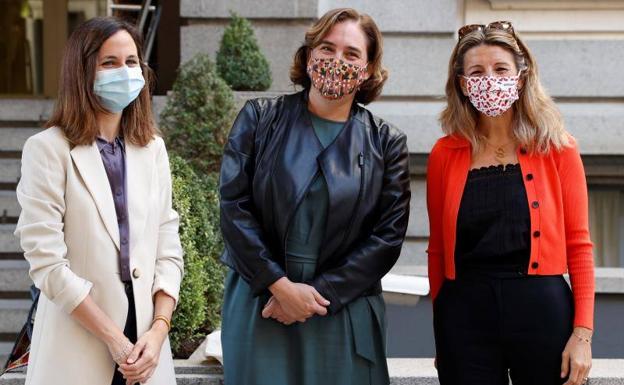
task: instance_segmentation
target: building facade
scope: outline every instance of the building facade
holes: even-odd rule
[[[426,247],[429,233],[426,213],[425,184],[427,155],[435,140],[442,135],[437,117],[443,106],[444,87],[450,54],[457,38],[457,29],[464,24],[509,20],[536,56],[542,81],[563,112],[567,128],[579,141],[589,188],[591,230],[597,269],[596,333],[594,347],[596,357],[624,357],[624,335],[618,323],[624,316],[624,71],[624,0],[296,0],[166,0],[155,52],[149,60],[160,78],[155,105],[162,106],[178,65],[201,53],[215,54],[231,10],[251,20],[259,43],[270,63],[273,76],[271,94],[295,91],[288,79],[289,64],[309,25],[327,10],[338,7],[352,7],[369,14],[376,20],[384,35],[384,60],[391,74],[381,98],[369,106],[373,112],[395,124],[408,134],[413,196],[407,242],[394,273],[426,276]],[[29,304],[24,293],[29,283],[18,242],[12,234],[19,211],[13,190],[19,177],[19,156],[24,140],[35,132],[50,113],[58,79],[58,63],[67,34],[78,22],[107,12],[107,0],[0,0],[10,11],[0,15],[0,51],[0,129],[0,298],[0,334],[8,344]],[[389,353],[394,356],[431,357],[433,350],[430,302],[425,298],[414,309],[390,305]]]

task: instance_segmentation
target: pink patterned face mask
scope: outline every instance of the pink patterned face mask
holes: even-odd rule
[[[311,58],[308,63],[307,72],[311,80],[313,86],[320,92],[323,97],[335,100],[352,93],[363,83],[367,68],[366,67],[347,63],[340,59],[332,58]]]
[[[476,76],[470,77],[464,76],[470,101],[477,110],[488,116],[493,117],[499,116],[509,109],[512,105],[519,98],[518,89],[519,73],[515,76],[507,76],[503,77],[491,76]]]

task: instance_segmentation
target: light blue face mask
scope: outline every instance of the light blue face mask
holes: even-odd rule
[[[137,98],[143,88],[145,83],[140,66],[132,67],[122,66],[122,67],[97,71],[94,84],[94,91],[106,109],[114,113],[119,113],[128,105]]]

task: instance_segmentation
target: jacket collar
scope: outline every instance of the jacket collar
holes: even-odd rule
[[[308,90],[303,90],[299,99],[301,104],[300,123],[307,126],[302,130],[302,136],[308,134],[307,142],[319,143],[310,146],[310,151],[319,151],[314,154],[315,160],[313,168],[309,170],[308,176],[320,172],[326,180],[329,196],[329,202],[323,246],[320,252],[318,264],[321,264],[342,248],[343,242],[349,231],[349,226],[344,226],[344,218],[351,218],[358,208],[359,200],[354,198],[361,194],[365,168],[359,165],[360,156],[366,158],[364,140],[364,122],[363,115],[365,110],[356,103],[352,105],[349,116],[342,130],[331,144],[323,149],[318,141],[311,137],[316,135],[309,116],[308,105]],[[305,183],[300,183],[301,193],[305,192]]]
[[[351,106],[350,113],[347,122],[351,121],[352,119],[356,119],[363,123],[362,114],[364,110],[358,103],[354,101]],[[311,91],[307,88],[299,92],[299,100],[301,104],[302,102],[303,108],[307,109],[309,98],[309,91]]]
[[[120,249],[120,237],[115,208],[111,189],[98,146],[94,140],[93,144],[76,146],[69,152],[88,190],[94,201],[105,227],[116,247]],[[126,162],[126,184],[127,204],[130,228],[130,245],[136,245],[144,227],[148,212],[147,204],[154,163],[147,145],[143,148],[127,142],[125,146]]]
[[[120,238],[114,203],[110,186],[97,144],[94,141],[92,144],[75,146],[70,153],[75,165],[96,205],[101,218],[111,238],[119,250],[119,238]]]

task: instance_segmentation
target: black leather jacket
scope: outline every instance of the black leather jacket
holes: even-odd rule
[[[268,286],[285,275],[285,247],[291,220],[319,168],[325,177],[329,192],[329,203],[326,232],[314,279],[309,283],[331,302],[328,311],[333,314],[358,297],[382,292],[380,280],[392,267],[399,256],[408,223],[410,190],[406,136],[396,128],[371,114],[368,110],[354,103],[349,120],[334,142],[324,149],[316,138],[307,107],[307,91],[296,94],[250,100],[243,107],[234,123],[225,147],[220,176],[221,228],[225,245],[222,261],[241,275],[250,285],[254,295],[264,294]]]

